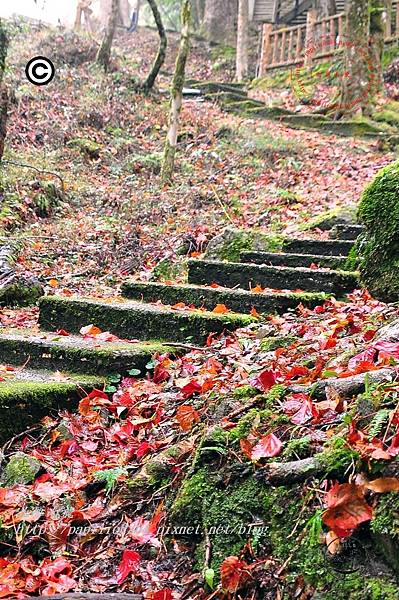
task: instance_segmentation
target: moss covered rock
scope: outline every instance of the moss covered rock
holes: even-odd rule
[[[34,458],[22,452],[18,452],[11,457],[2,474],[0,479],[0,483],[5,486],[8,487],[18,484],[27,484],[32,482],[41,468],[40,462]]]
[[[365,189],[362,195],[359,207],[359,218],[365,226],[365,232],[360,238],[357,244],[357,252],[360,257],[360,270],[362,281],[367,288],[376,298],[386,301],[398,301],[399,295],[399,160],[379,171],[374,179]]]
[[[234,262],[239,262],[241,252],[246,251],[276,251],[281,249],[283,244],[283,238],[280,236],[269,236],[255,230],[244,230],[229,226],[223,232],[210,241],[205,254],[206,258],[214,260],[226,260]]]

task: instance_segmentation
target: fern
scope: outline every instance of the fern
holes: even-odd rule
[[[101,482],[105,482],[106,485],[105,488],[107,494],[110,494],[119,478],[128,474],[127,470],[123,468],[116,468],[112,469],[94,472],[94,481]]]
[[[387,422],[391,411],[387,409],[380,409],[375,415],[369,425],[368,432],[370,438],[377,437],[381,432],[384,426]]]

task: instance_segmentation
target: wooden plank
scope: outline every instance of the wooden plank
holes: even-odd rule
[[[260,62],[259,69],[259,77],[263,77],[270,63],[270,46],[271,40],[272,24],[268,23],[263,25],[262,36],[262,42]]]

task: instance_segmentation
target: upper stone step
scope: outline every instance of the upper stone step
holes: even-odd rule
[[[139,302],[117,299],[113,299],[109,301],[89,298],[83,299],[76,299],[48,296],[41,299],[39,322],[42,329],[55,331],[62,328],[72,333],[77,332],[84,326],[91,323],[124,339],[156,340],[165,340],[177,342],[193,342],[199,344],[205,343],[210,332],[218,334],[226,330],[231,330],[248,325],[257,319],[249,315],[236,313],[220,314],[197,310],[172,309],[171,307],[160,305],[143,304]]]
[[[350,240],[355,241],[360,234],[364,231],[364,227],[361,225],[348,225],[336,224],[330,231],[330,239]]]
[[[277,253],[258,252],[246,251],[241,253],[240,260],[245,263],[251,263],[277,266],[300,267],[305,267],[309,268],[313,264],[323,268],[339,269],[340,268],[344,269],[346,261],[346,257],[338,256],[325,256],[309,254]]]
[[[166,304],[175,304],[181,302],[198,307],[203,307],[209,310],[213,310],[217,304],[224,304],[228,309],[242,313],[249,313],[253,307],[260,313],[283,313],[292,308],[296,308],[300,303],[309,307],[313,307],[325,301],[328,296],[322,293],[270,293],[262,292],[258,293],[240,289],[232,290],[225,287],[217,287],[217,288],[183,284],[175,285],[168,285],[160,283],[147,283],[127,281],[122,286],[122,294],[126,297],[149,302],[155,302],[159,300]]]
[[[292,239],[284,242],[283,249],[285,252],[299,254],[310,254],[326,256],[348,256],[354,242],[345,240],[326,240],[304,239]]]
[[[66,370],[83,373],[96,374],[125,373],[132,368],[145,372],[145,366],[156,352],[163,353],[174,353],[172,348],[157,342],[150,343],[142,342],[136,343],[122,342],[102,342],[94,338],[88,339],[78,336],[71,335],[67,336],[51,333],[38,333],[32,336],[26,331],[12,331],[5,333],[0,333],[0,362],[10,361],[14,364],[27,364],[28,366],[61,371]]]
[[[15,367],[15,371],[7,370],[4,374],[4,380],[0,382],[0,444],[11,437],[24,431],[37,423],[45,416],[52,414],[56,415],[58,411],[66,409],[71,410],[76,409],[79,400],[94,389],[102,390],[106,381],[100,377],[92,377],[67,373],[62,373],[47,371],[36,371],[25,368]]]
[[[219,261],[191,260],[188,263],[188,282],[198,284],[207,284],[216,283],[230,288],[239,287],[246,289],[259,285],[265,288],[270,288],[282,290],[298,290],[326,292],[340,296],[355,289],[358,281],[356,273],[330,270],[316,270],[305,268],[296,268],[238,263],[228,263]]]

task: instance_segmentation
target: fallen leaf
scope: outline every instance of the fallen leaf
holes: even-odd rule
[[[179,406],[176,412],[176,418],[179,424],[183,431],[189,431],[195,423],[199,421],[200,419],[199,413],[190,405],[183,405]]]

